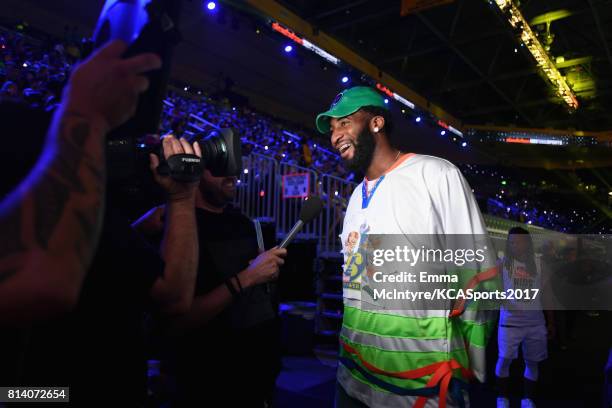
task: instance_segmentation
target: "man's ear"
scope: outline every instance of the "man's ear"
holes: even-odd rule
[[[369,123],[370,131],[374,133],[377,133],[382,131],[384,127],[385,123],[385,121],[384,117],[380,116],[374,116],[370,119]]]

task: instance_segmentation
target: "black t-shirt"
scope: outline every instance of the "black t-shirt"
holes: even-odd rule
[[[182,406],[206,401],[211,392],[228,397],[228,406],[239,398],[245,398],[249,401],[261,400],[269,387],[273,387],[280,365],[279,329],[276,308],[273,299],[275,290],[274,285],[259,285],[245,290],[244,294],[209,322],[173,340],[169,355],[175,368],[180,397],[186,399]],[[252,221],[235,209],[226,208],[223,213],[215,213],[200,209],[196,209],[200,252],[198,275],[196,287],[196,297],[205,294],[220,285],[228,278],[247,268],[249,261],[257,257],[258,251],[255,229]],[[235,393],[237,376],[247,378],[240,384],[241,392]]]
[[[146,355],[144,321],[145,311],[150,307],[149,294],[155,279],[163,273],[163,263],[156,250],[144,241],[131,227],[127,219],[111,208],[106,214],[100,244],[83,286],[77,306],[69,315],[36,326],[31,330],[22,367],[21,385],[54,386],[70,386],[70,398],[72,406],[91,406],[105,404],[127,406],[141,406],[146,394]]]
[[[237,274],[249,266],[249,261],[255,259],[258,255],[258,250],[255,229],[252,221],[237,210],[231,207],[227,207],[222,213],[214,213],[197,207],[196,212],[200,250],[198,274],[196,284],[196,296],[207,293],[221,284],[228,278]],[[222,327],[228,330],[248,328],[260,322],[274,318],[276,314],[272,306],[272,294],[270,290],[271,285],[259,285],[245,290],[243,296],[234,302],[223,312],[211,321],[208,325]]]

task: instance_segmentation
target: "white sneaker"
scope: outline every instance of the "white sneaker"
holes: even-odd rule
[[[510,408],[510,404],[508,398],[497,397],[497,408]]]
[[[534,402],[530,399],[526,398],[521,400],[521,408],[536,408],[536,406]]]

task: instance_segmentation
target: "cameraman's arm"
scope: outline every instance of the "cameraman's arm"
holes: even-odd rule
[[[198,260],[198,241],[195,217],[195,202],[194,198],[177,201],[169,201],[166,206],[166,225],[161,250],[165,263],[164,276],[157,279],[152,289],[152,296],[163,312],[169,314],[182,313],[189,309],[193,300]]]
[[[139,74],[160,67],[161,61],[153,54],[143,54],[123,61],[120,57],[127,47],[123,43],[114,42],[104,47],[74,70],[64,94],[64,101],[56,113],[48,133],[44,152],[33,170],[17,189],[0,203],[0,322],[28,323],[33,320],[66,311],[76,303],[82,283],[98,241],[104,205],[105,179],[104,137],[108,131],[126,121],[135,111],[138,95],[148,87],[148,81]]]
[[[168,199],[165,209],[166,218],[164,235],[161,247],[161,253],[165,263],[164,275],[156,280],[151,291],[151,296],[163,313],[172,315],[186,312],[191,306],[193,300],[198,261],[198,243],[197,228],[195,216],[195,192],[198,183],[178,183],[168,176],[161,176],[155,171],[159,164],[159,160],[156,155],[151,155],[151,169],[157,182],[167,191]],[[165,157],[183,153],[201,155],[199,147],[196,142],[193,147],[184,139],[178,140],[172,136],[163,138],[163,148]]]
[[[206,323],[224,310],[233,300],[233,296],[226,284],[221,284],[211,291],[194,299],[191,308],[188,313],[177,317],[174,321],[172,326],[176,329],[186,329],[198,327]],[[274,248],[261,254],[253,261],[249,267],[236,275],[243,289],[271,281],[277,279],[280,266],[284,264],[284,258],[286,255],[286,249]],[[240,289],[236,282],[236,278],[231,278],[229,282],[238,294]]]

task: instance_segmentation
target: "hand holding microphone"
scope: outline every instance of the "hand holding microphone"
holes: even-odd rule
[[[269,282],[278,278],[280,266],[284,264],[284,258],[287,253],[286,248],[305,224],[311,221],[321,213],[323,205],[322,200],[316,196],[312,196],[305,200],[300,213],[299,219],[278,247],[273,248],[265,252],[261,252],[259,256],[252,261],[247,269],[239,273],[238,278],[245,288],[247,287]],[[262,245],[260,242],[260,252]],[[263,240],[260,236],[259,241]],[[256,230],[258,229],[256,222]],[[258,234],[262,234],[259,230]]]
[[[272,281],[278,278],[279,270],[280,266],[284,264],[284,258],[287,253],[287,249],[275,247],[267,251],[263,252],[256,258],[252,261],[247,269],[239,273],[238,277],[244,288]]]

